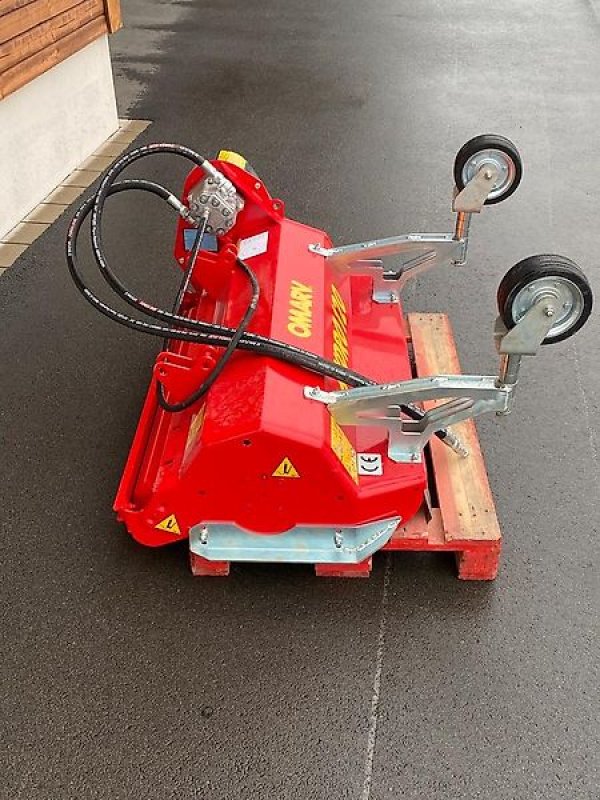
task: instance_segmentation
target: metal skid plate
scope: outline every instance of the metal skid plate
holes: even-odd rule
[[[256,534],[234,525],[213,523],[193,526],[190,531],[190,551],[211,561],[225,561],[356,564],[362,562],[387,543],[401,521],[399,517],[362,525],[336,528],[313,526],[297,526],[281,534]]]

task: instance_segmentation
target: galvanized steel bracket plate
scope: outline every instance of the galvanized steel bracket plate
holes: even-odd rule
[[[507,331],[506,327],[499,317],[496,322],[494,333],[499,352],[503,354],[516,355],[536,355],[540,347],[555,322],[553,315],[548,315],[547,305],[543,300],[534,303],[514,327]]]
[[[209,523],[191,527],[189,543],[191,552],[212,561],[254,562],[317,563],[357,564],[361,562],[383,547],[389,541],[401,520],[400,516],[376,522],[355,526],[344,526],[337,528],[322,526],[297,526],[281,534],[259,534],[248,531],[232,524]]]
[[[423,377],[396,383],[358,387],[340,391],[327,392],[317,387],[304,387],[305,397],[325,404],[339,425],[377,426],[388,428],[388,456],[393,462],[406,463],[421,461],[423,448],[435,431],[490,411],[505,413],[509,407],[513,388],[499,384],[498,377],[460,374]],[[418,421],[403,417],[402,406],[433,400],[445,400],[444,403],[428,410]]]
[[[499,171],[497,167],[490,165],[479,169],[476,174],[454,198],[453,205],[454,212],[480,213],[483,208],[492,188],[499,175]]]
[[[396,303],[400,293],[408,281],[427,270],[441,264],[463,263],[467,244],[466,239],[457,240],[452,233],[436,234],[416,233],[375,240],[331,248],[325,248],[318,244],[309,244],[309,250],[314,253],[323,256],[332,267],[342,273],[366,274],[374,277],[373,300],[378,303]],[[397,256],[400,263],[393,269],[385,269],[381,259],[388,256]]]

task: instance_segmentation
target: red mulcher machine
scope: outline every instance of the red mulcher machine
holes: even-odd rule
[[[472,418],[485,412],[510,413],[523,355],[535,355],[541,345],[562,341],[579,329],[590,314],[593,297],[586,277],[572,261],[559,255],[532,255],[512,267],[500,282],[495,337],[500,358],[498,375],[461,374],[448,318],[442,314],[404,314],[400,297],[406,282],[439,263],[455,267],[465,264],[471,215],[512,195],[521,180],[522,166],[517,148],[503,136],[483,135],[470,140],[457,154],[454,169],[454,231],[441,234],[410,234],[334,247],[325,232],[286,218],[283,200],[273,199],[261,179],[239,154],[223,151],[211,162],[186,147],[160,143],[141,147],[121,157],[106,173],[97,192],[76,211],[67,239],[67,261],[76,286],[90,303],[110,319],[163,340],[114,507],[136,542],[157,547],[188,539],[193,574],[227,575],[232,561],[310,563],[323,576],[369,576],[373,554],[380,550],[453,551],[461,579],[493,579],[497,573],[501,536]],[[136,189],[158,195],[179,214],[174,254],[183,276],[173,310],[160,309],[130,293],[110,267],[103,246],[103,209],[110,194]],[[193,164],[180,198],[149,180],[117,179],[131,163],[160,152],[182,156]],[[88,215],[95,262],[110,287],[137,312],[133,317],[109,306],[86,287],[77,262],[77,237]]]

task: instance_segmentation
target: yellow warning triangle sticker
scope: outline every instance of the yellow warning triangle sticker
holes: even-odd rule
[[[298,478],[300,477],[300,475],[288,457],[284,457],[284,458],[279,465],[272,474],[273,477]]]
[[[178,523],[174,514],[171,514],[164,519],[155,526],[156,529],[165,531],[169,533],[177,535],[181,535],[181,532]]]

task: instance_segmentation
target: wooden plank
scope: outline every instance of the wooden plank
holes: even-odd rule
[[[105,13],[107,21],[108,29],[111,34],[114,33],[122,27],[122,17],[120,0],[104,0]]]
[[[472,419],[453,426],[453,430],[468,447],[470,455],[466,458],[459,457],[434,436],[431,441],[431,452],[444,533],[447,542],[458,540],[467,541],[500,541],[501,535],[485,466],[475,426]],[[414,349],[417,374],[423,376],[438,374],[460,374],[460,366],[448,318],[442,314],[409,314],[409,321]],[[425,407],[430,407],[436,403],[426,403]]]
[[[37,0],[0,0],[0,17],[31,4]]]
[[[47,47],[20,63],[0,74],[0,99],[10,94],[40,75],[44,72],[80,50],[87,45],[108,32],[106,21],[103,16],[93,20],[72,33]]]
[[[368,557],[365,561],[357,563],[316,563],[314,567],[316,577],[343,578],[369,578],[372,568],[372,557]]]
[[[81,4],[82,0],[34,0],[25,7],[17,9],[0,18],[0,43],[4,43],[28,31],[35,31],[36,27],[48,22],[67,11],[76,7]],[[103,0],[97,0],[98,14],[102,13],[103,5]]]
[[[383,549],[395,549],[394,544],[396,540],[401,539],[418,540],[422,539],[427,540],[429,529],[429,520],[423,505],[413,517],[409,519],[407,523],[399,526],[394,533],[390,541]]]
[[[0,43],[0,73],[23,61],[75,31],[92,20],[102,16],[102,0],[84,0],[79,4],[48,21],[4,43]]]

